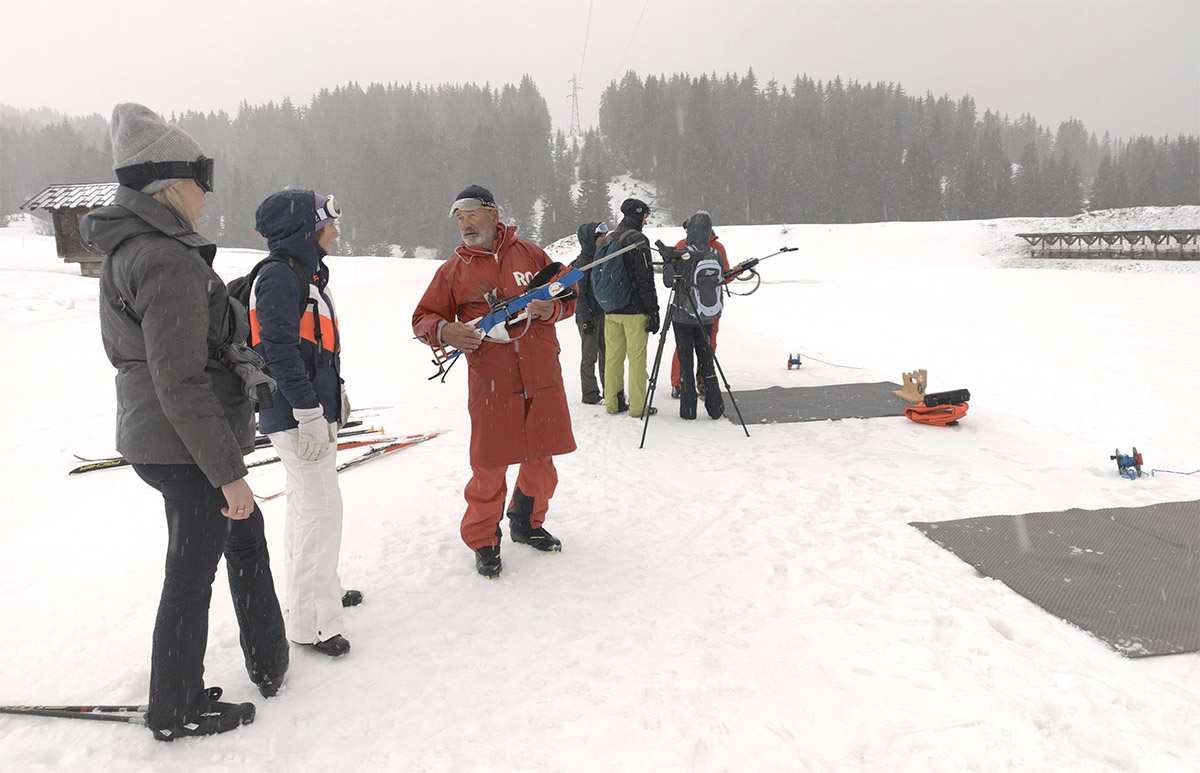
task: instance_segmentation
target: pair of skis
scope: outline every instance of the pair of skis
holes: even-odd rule
[[[76,475],[99,470],[117,468],[131,465],[129,461],[120,456],[97,458],[87,458],[76,455],[76,458],[87,463],[69,471],[68,475]],[[352,429],[347,432],[347,428],[362,426],[362,421],[353,421],[347,423],[339,433],[338,438],[343,438],[384,432],[382,428]],[[255,449],[261,449],[270,445],[270,439],[263,436],[255,437]]]
[[[355,446],[370,446],[369,450],[362,454],[337,465],[336,469],[338,473],[373,461],[395,452],[430,440],[441,434],[441,431],[393,438],[387,438],[351,444]],[[255,497],[261,501],[269,501],[284,495],[287,491],[281,491],[271,495]]]

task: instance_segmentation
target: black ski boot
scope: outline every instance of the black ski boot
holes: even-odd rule
[[[193,720],[171,728],[152,729],[154,739],[169,742],[177,738],[210,735],[227,732],[254,721],[255,715],[255,705],[249,702],[237,704],[210,700],[208,709]],[[219,688],[210,688],[217,690],[220,696]]]
[[[346,590],[342,598],[342,606],[345,608],[356,606],[362,603],[364,598],[363,593],[358,590]]]
[[[331,637],[325,640],[305,645],[322,654],[332,657],[339,657],[349,652],[351,647],[349,642],[342,635],[338,634]]]
[[[510,524],[510,536],[514,542],[526,544],[542,552],[561,552],[562,543],[542,527],[520,530],[515,524]]]
[[[542,552],[561,552],[561,542],[542,527],[531,528],[530,520],[534,506],[534,499],[521,491],[518,487],[514,487],[513,497],[506,514],[509,520],[511,538],[515,542],[529,545]]]
[[[493,579],[499,577],[502,571],[502,565],[499,545],[485,546],[479,549],[475,550],[476,568],[478,573],[488,579]]]
[[[259,658],[261,651],[248,647],[243,642],[243,650],[248,650],[251,654],[247,659],[247,668],[250,679],[257,687],[264,698],[274,697],[283,683],[290,662],[289,641],[285,638],[281,638],[274,647],[273,658]],[[219,697],[219,688],[211,688],[210,699],[216,701]]]
[[[282,674],[277,677],[265,679],[257,684],[260,694],[265,698],[270,698],[276,696],[285,679],[285,674]]]

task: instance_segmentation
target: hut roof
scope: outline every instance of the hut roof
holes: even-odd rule
[[[72,184],[50,185],[21,205],[19,209],[26,210],[41,209],[52,210],[99,207],[112,204],[119,183],[113,182],[104,183]]]

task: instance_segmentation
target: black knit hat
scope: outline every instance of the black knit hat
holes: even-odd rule
[[[473,198],[477,198],[487,203],[495,205],[495,200],[493,194],[487,189],[478,185],[470,185],[456,196],[455,199]]]
[[[493,195],[489,190],[478,185],[470,185],[456,196],[449,213],[452,218],[459,209],[473,209],[482,207],[498,209]]]
[[[642,217],[650,211],[650,207],[643,201],[633,198],[627,198],[621,205],[620,210],[624,215],[634,217]]]

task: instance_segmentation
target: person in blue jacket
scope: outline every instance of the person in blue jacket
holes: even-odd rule
[[[343,508],[336,467],[337,429],[346,422],[349,408],[341,375],[340,336],[334,302],[328,286],[330,273],[324,259],[338,235],[336,219],[341,215],[335,199],[307,190],[286,190],[270,195],[256,210],[256,230],[267,240],[271,254],[285,256],[290,262],[267,262],[259,272],[250,295],[251,346],[265,358],[267,371],[279,385],[272,407],[259,410],[259,432],[268,435],[285,468],[287,499],[285,526],[286,621],[289,639],[332,657],[344,655],[351,647],[344,635],[343,607],[362,602],[361,591],[343,591],[337,569],[342,535]]]

